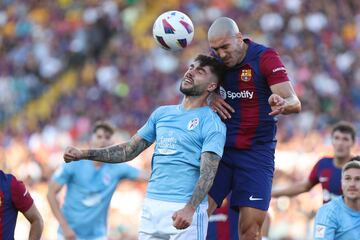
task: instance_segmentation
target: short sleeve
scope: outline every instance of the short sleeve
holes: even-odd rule
[[[158,109],[154,111],[151,115],[148,120],[142,128],[138,130],[137,134],[144,139],[150,143],[153,143],[156,139],[156,125],[159,108]]]
[[[12,202],[17,210],[21,212],[26,212],[32,205],[33,204],[33,200],[28,190],[23,183],[24,182],[19,181],[13,176],[12,175],[11,184],[11,198]]]
[[[284,82],[289,81],[285,66],[284,65],[281,60],[280,57],[277,52],[271,49],[267,49],[260,58],[260,70],[265,77],[267,81],[269,86],[280,83]]]
[[[202,148],[202,152],[213,152],[222,157],[224,147],[226,138],[226,128],[225,126],[218,117],[219,116],[213,116],[211,120],[206,122],[202,130],[202,133],[204,137],[203,145]]]
[[[319,182],[318,174],[320,162],[319,160],[314,166],[312,169],[308,178],[309,181],[314,184],[318,184]]]
[[[119,174],[119,178],[121,179],[125,179],[136,180],[139,178],[140,174],[140,170],[139,170],[136,168],[129,165],[130,164],[122,163],[121,166]]]
[[[315,218],[313,235],[315,240],[331,240],[335,239],[335,231],[337,227],[336,218],[333,208],[336,206],[330,203],[329,203],[324,205],[323,205],[318,211]]]
[[[73,170],[75,162],[70,162],[72,163],[67,163],[60,166],[55,172],[52,177],[52,180],[59,184],[64,185],[69,183],[72,177],[74,170]]]

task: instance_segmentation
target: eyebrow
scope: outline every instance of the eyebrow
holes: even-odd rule
[[[224,44],[218,47],[212,47],[212,49],[216,51],[221,48],[223,48],[229,46],[229,44]]]

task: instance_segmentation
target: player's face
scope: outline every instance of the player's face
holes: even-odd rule
[[[91,143],[92,147],[99,148],[105,147],[110,145],[111,144],[110,139],[111,141],[111,134],[107,131],[101,128],[98,128],[95,133],[94,132],[92,136]]]
[[[335,131],[332,136],[332,144],[334,149],[334,153],[335,157],[340,158],[346,158],[350,156],[351,154],[351,149],[354,143],[353,141],[350,133],[346,133],[339,131]]]
[[[189,96],[200,96],[206,93],[210,90],[216,88],[216,84],[214,81],[215,76],[211,71],[209,66],[200,66],[199,62],[194,62],[194,63],[190,65],[181,82],[180,89],[180,90],[184,95]]]
[[[342,180],[342,187],[343,195],[347,198],[351,199],[352,200],[360,199],[360,169],[352,168],[350,168],[343,173]]]
[[[245,55],[242,52],[241,44],[243,41],[241,35],[235,35],[237,36],[223,37],[210,39],[209,42],[210,46],[222,60],[226,67],[231,68],[229,67],[233,67],[237,64],[240,63],[240,58]]]

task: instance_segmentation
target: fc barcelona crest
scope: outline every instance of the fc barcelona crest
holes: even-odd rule
[[[251,80],[252,76],[252,70],[250,69],[243,69],[241,70],[241,74],[240,76],[241,80],[247,82]]]

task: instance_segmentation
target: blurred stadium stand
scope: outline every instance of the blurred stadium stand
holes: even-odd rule
[[[320,156],[331,154],[329,131],[332,124],[339,120],[347,120],[354,123],[359,133],[360,125],[360,1],[294,0],[185,0],[179,1],[143,0],[108,0],[104,1],[86,0],[49,0],[39,1],[1,0],[0,5],[0,142],[1,165],[30,185],[34,196],[47,221],[44,239],[54,239],[57,224],[50,212],[45,198],[47,181],[56,167],[62,162],[62,151],[68,144],[85,144],[92,123],[96,120],[105,118],[110,120],[120,129],[115,141],[121,141],[133,134],[141,126],[156,107],[163,104],[174,104],[179,102],[178,83],[190,59],[200,52],[208,52],[206,37],[208,26],[218,16],[228,16],[234,18],[245,36],[273,47],[280,53],[303,106],[302,113],[295,116],[280,117],[278,134],[279,146],[276,157],[277,172],[275,181],[279,183],[293,181],[307,177],[309,169]],[[295,199],[282,198],[272,203],[271,213],[274,217],[271,233],[272,239],[308,239],[311,231],[309,220],[321,202],[320,189],[316,189],[309,194],[302,195]],[[187,13],[194,22],[195,38],[190,47],[181,53],[172,54],[155,47],[151,34],[153,21],[162,11],[174,9]],[[136,239],[136,228],[144,190],[144,186],[123,184],[114,197],[110,219],[112,239]],[[151,151],[139,157],[134,163],[138,167],[149,168]],[[20,218],[17,233],[27,227]],[[358,154],[360,149],[358,144],[355,150]],[[16,239],[22,239],[21,233]]]

